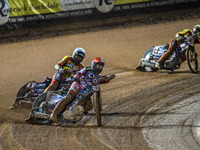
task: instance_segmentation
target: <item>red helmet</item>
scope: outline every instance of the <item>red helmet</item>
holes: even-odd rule
[[[101,58],[97,57],[92,60],[91,69],[97,74],[101,73],[103,69],[104,65],[104,60]]]

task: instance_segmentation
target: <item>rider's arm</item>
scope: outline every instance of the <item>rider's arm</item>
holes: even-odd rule
[[[110,80],[108,76],[107,78],[105,78],[102,80],[101,80],[100,84],[102,84],[110,82],[111,78]]]
[[[192,30],[190,29],[185,29],[181,32],[179,32],[179,35],[182,36],[191,36],[192,34]]]
[[[196,39],[194,43],[197,44],[199,44],[200,42],[200,38],[198,39]]]
[[[180,38],[181,36],[183,38],[187,36],[191,36],[192,34],[192,30],[190,29],[184,29],[184,30],[177,33],[175,37],[176,37],[176,39]]]
[[[63,68],[63,66],[72,58],[69,56],[65,56],[64,58],[55,65],[55,69],[58,70],[61,68]]]
[[[84,68],[84,65],[82,64],[80,64],[78,70],[80,70]]]
[[[110,76],[106,76],[106,78],[103,78],[100,83],[101,84],[107,83],[111,81],[110,80],[114,79],[116,76],[114,75],[108,75]]]
[[[194,42],[195,44],[199,44],[200,42],[200,35],[198,33],[197,37]]]
[[[84,68],[80,70],[74,77],[75,78],[79,78],[79,80],[82,76],[83,77],[86,72],[86,68]]]

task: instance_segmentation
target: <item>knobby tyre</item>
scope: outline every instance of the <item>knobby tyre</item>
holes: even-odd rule
[[[147,50],[146,51],[143,55],[142,58],[147,58],[151,55],[153,51],[153,47],[151,48],[150,48]]]
[[[190,69],[192,73],[198,73],[198,64],[197,53],[194,52],[196,51],[192,48],[189,48],[187,51],[187,62]]]
[[[98,126],[101,126],[101,117],[100,106],[99,97],[99,93],[98,92],[94,92],[94,96],[93,94],[94,98],[94,107],[96,112],[97,122]]]
[[[43,111],[44,108],[42,108],[43,104],[47,103],[46,102],[47,93],[44,93],[40,95],[34,102],[32,108],[32,113],[34,120],[36,123],[44,125],[49,124],[51,123],[50,119],[43,119],[35,117],[35,113],[37,112],[41,112],[44,113],[44,109]]]
[[[142,58],[150,59],[148,58],[152,55],[154,48],[153,46],[152,48],[150,48],[147,50],[146,51],[143,55]],[[152,72],[155,72],[159,70],[156,68],[151,68]]]
[[[29,92],[26,88],[26,85],[28,84],[26,84],[22,86],[19,90],[16,96],[16,99],[13,105],[13,108],[15,108],[19,107],[20,101],[23,100],[23,97],[27,97],[27,96]]]

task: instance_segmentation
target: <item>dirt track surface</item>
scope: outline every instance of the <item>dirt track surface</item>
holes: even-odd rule
[[[200,149],[200,143],[198,137],[199,123],[200,101],[200,78],[199,74],[192,74],[189,70],[186,63],[182,65],[180,70],[170,73],[170,71],[159,71],[155,73],[140,72],[135,69],[141,57],[145,50],[157,44],[163,44],[167,43],[174,37],[175,33],[186,28],[191,28],[196,24],[200,23],[200,17],[195,19],[176,21],[138,27],[119,28],[107,30],[75,34],[37,40],[31,40],[22,42],[3,44],[0,45],[1,64],[0,65],[1,72],[0,95],[0,149],[5,150],[25,149],[29,150],[52,149],[58,149],[107,150],[114,149],[119,150],[124,149],[149,150],[154,149],[163,150],[196,150]],[[108,84],[102,86],[103,112],[103,127],[97,127],[94,111],[90,111],[88,116],[84,116],[83,120],[76,124],[64,126],[47,126],[27,124],[23,121],[28,115],[29,109],[9,110],[8,108],[14,100],[18,89],[25,83],[30,80],[41,81],[47,76],[52,76],[55,71],[54,66],[64,55],[70,55],[77,46],[85,48],[87,56],[83,63],[88,66],[93,58],[99,56],[105,59],[106,64],[102,75],[115,73],[117,77]],[[200,47],[199,44],[196,48],[199,54]]]

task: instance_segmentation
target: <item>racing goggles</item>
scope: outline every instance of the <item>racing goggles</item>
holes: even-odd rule
[[[78,55],[75,55],[75,59],[79,61],[82,61],[83,59],[84,58]]]
[[[104,66],[103,64],[96,63],[95,65],[95,69],[97,69],[102,70]]]

